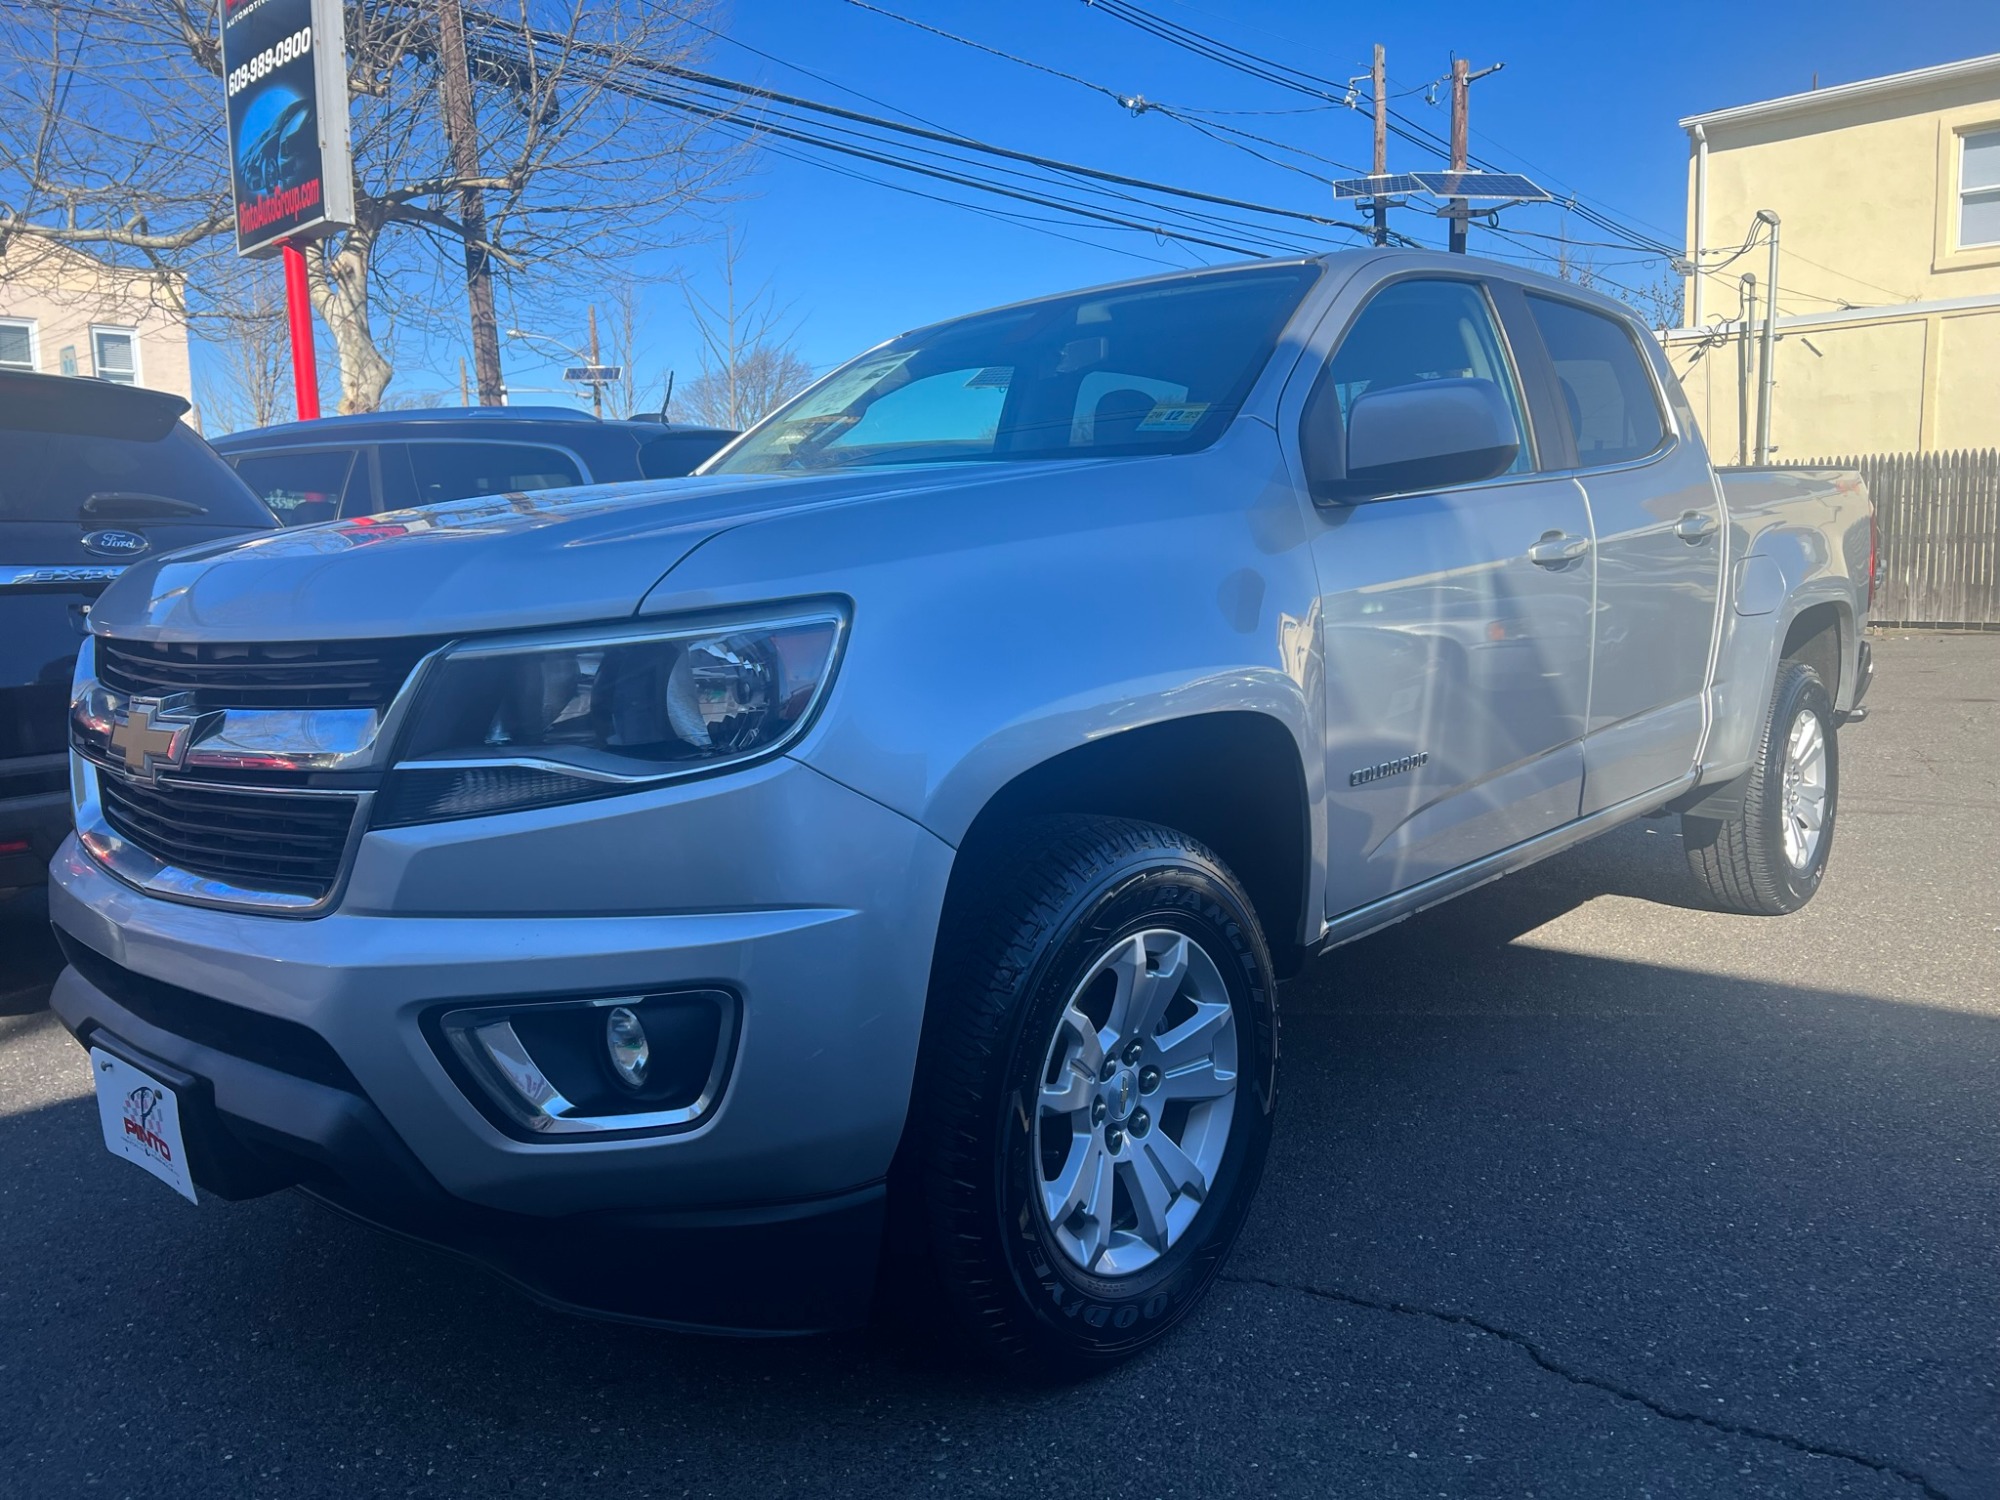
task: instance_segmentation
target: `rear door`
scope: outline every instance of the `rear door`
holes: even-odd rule
[[[1325,668],[1329,850],[1327,916],[1334,917],[1563,824],[1577,816],[1589,674],[1592,565],[1588,508],[1572,477],[1541,473],[1534,439],[1544,414],[1503,338],[1489,288],[1478,279],[1423,275],[1393,280],[1374,292],[1345,331],[1306,404],[1307,420],[1339,421],[1362,392],[1465,376],[1495,380],[1512,399],[1524,445],[1512,471],[1492,481],[1315,510]]]
[[[1588,497],[1596,535],[1597,595],[1593,627],[1594,669],[1588,716],[1582,813],[1591,813],[1675,783],[1693,766],[1703,734],[1703,705],[1724,560],[1720,504],[1700,440],[1677,432],[1661,387],[1657,351],[1641,343],[1647,336],[1622,316],[1540,291],[1528,291],[1524,303],[1554,372],[1575,451],[1576,475]]]

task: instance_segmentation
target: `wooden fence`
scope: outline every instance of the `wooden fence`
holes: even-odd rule
[[[1856,469],[1863,474],[1878,517],[1881,575],[1871,619],[1882,624],[2000,630],[2000,450],[1987,449],[1917,454],[1880,454],[1819,459],[1800,466]]]

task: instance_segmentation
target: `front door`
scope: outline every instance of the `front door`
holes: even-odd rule
[[[1545,293],[1529,292],[1524,301],[1555,374],[1574,440],[1577,470],[1592,512],[1597,560],[1594,661],[1581,810],[1588,814],[1677,783],[1695,764],[1704,725],[1703,701],[1715,628],[1724,549],[1719,501],[1700,442],[1675,435],[1655,375],[1657,352],[1642,349],[1639,332],[1621,319]]]
[[[1524,445],[1512,471],[1493,481],[1315,510],[1325,666],[1329,858],[1326,916],[1332,918],[1570,821],[1578,815],[1589,678],[1593,558],[1588,507],[1574,479],[1539,474],[1521,384],[1484,286],[1472,280],[1418,278],[1393,281],[1372,295],[1318,378],[1332,384],[1339,401],[1309,400],[1306,411],[1339,420],[1361,393],[1435,379],[1473,377],[1495,381],[1512,400]]]

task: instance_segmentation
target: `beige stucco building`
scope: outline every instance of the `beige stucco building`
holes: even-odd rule
[[[81,252],[19,235],[0,249],[0,368],[88,376],[173,392],[192,400],[188,331],[179,280],[170,273],[114,267]]]
[[[1775,460],[2000,446],[2000,53],[1692,116],[1680,122],[1690,140],[1688,257],[1703,273],[1688,280],[1685,327],[1665,336],[1718,460],[1734,462],[1745,447],[1741,415],[1747,410],[1754,444],[1756,359],[1742,360],[1742,275],[1755,274],[1760,323],[1770,274],[1766,239],[1738,257],[1761,209],[1778,216],[1777,333],[1770,437]]]

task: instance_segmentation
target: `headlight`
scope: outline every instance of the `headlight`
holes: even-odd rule
[[[824,608],[777,620],[668,630],[639,628],[466,644],[436,662],[422,688],[396,762],[375,804],[376,826],[393,826],[556,804],[638,789],[773,755],[801,734],[830,681],[845,622],[840,612]]]

